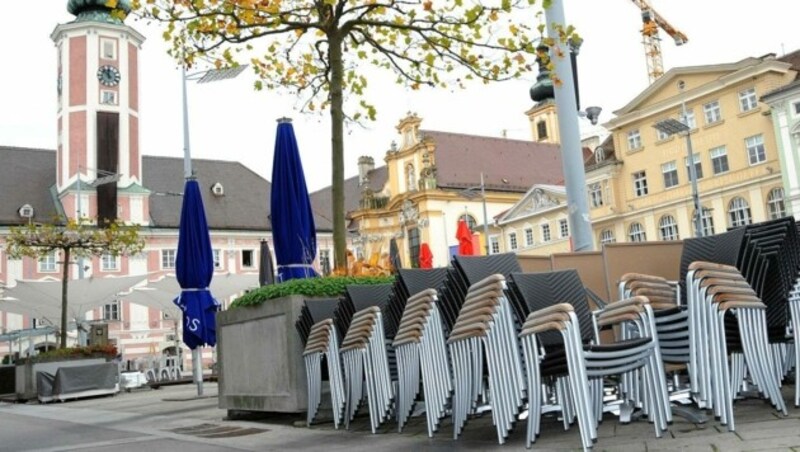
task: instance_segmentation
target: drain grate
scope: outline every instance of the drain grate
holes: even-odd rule
[[[176,428],[167,430],[174,433],[212,439],[217,438],[227,438],[251,435],[263,433],[270,430],[266,429],[234,426],[225,426],[214,424],[206,423],[193,426]]]

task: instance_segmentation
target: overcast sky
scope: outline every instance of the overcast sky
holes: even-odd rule
[[[190,124],[193,158],[237,160],[270,180],[277,117],[293,117],[309,188],[313,191],[330,185],[330,130],[327,112],[320,115],[301,114],[296,99],[283,92],[254,92],[252,71],[234,80],[189,87]],[[392,140],[398,139],[394,126],[408,110],[422,116],[424,129],[502,137],[504,129],[509,138],[531,139],[525,112],[532,105],[527,91],[535,79],[535,73],[518,80],[489,86],[475,85],[470,89],[411,91],[392,83],[393,77],[372,75],[367,96],[378,108],[378,121],[360,126],[349,126],[346,130],[345,176],[357,175],[357,156],[371,155],[379,165]],[[0,17],[0,47],[4,61],[0,70],[0,145],[54,149],[56,144],[56,52],[49,35],[57,24],[73,20],[66,10],[67,0],[3,1]],[[652,0],[655,7],[673,26],[688,35],[689,43],[677,48],[662,31],[665,68],[729,62],[770,53],[783,54],[800,48],[800,35],[797,31],[800,3],[795,0]],[[623,106],[648,85],[640,33],[640,12],[630,0],[565,0],[567,22],[575,25],[585,40],[579,58],[581,106],[597,105],[603,107],[601,122],[612,118],[611,112]],[[166,55],[158,26],[128,21],[148,38],[141,54],[140,113],[141,145],[143,154],[182,157],[180,77],[175,63]]]

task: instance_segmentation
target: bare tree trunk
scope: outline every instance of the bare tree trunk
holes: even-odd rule
[[[333,34],[329,36],[329,44],[331,75],[330,85],[331,107],[332,170],[332,207],[334,254],[335,269],[346,269],[347,265],[346,252],[346,239],[344,177],[344,151],[343,128],[344,119],[343,108],[343,95],[342,91],[343,79],[343,65],[342,42],[339,36]]]
[[[60,342],[60,348],[66,348],[67,330],[68,295],[69,272],[70,258],[70,248],[64,248],[64,257],[62,267],[62,296],[61,319]]]

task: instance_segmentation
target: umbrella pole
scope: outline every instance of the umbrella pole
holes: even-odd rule
[[[197,386],[198,396],[203,396],[203,377],[202,372],[201,351],[201,347],[197,347],[192,350],[192,361],[194,382],[195,382]]]

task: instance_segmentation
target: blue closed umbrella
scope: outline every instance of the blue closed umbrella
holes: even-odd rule
[[[214,270],[213,254],[206,217],[198,183],[193,179],[188,179],[185,184],[181,215],[176,263],[176,276],[182,292],[173,302],[182,310],[183,320],[183,341],[192,350],[204,345],[214,346],[216,342],[215,314],[219,308],[219,303],[213,297],[209,289]]]
[[[316,241],[314,220],[297,143],[291,120],[287,118],[280,118],[278,122],[277,134],[274,151],[271,196],[271,218],[278,278],[279,282],[302,278],[314,277],[318,275],[312,265],[316,255]]]

